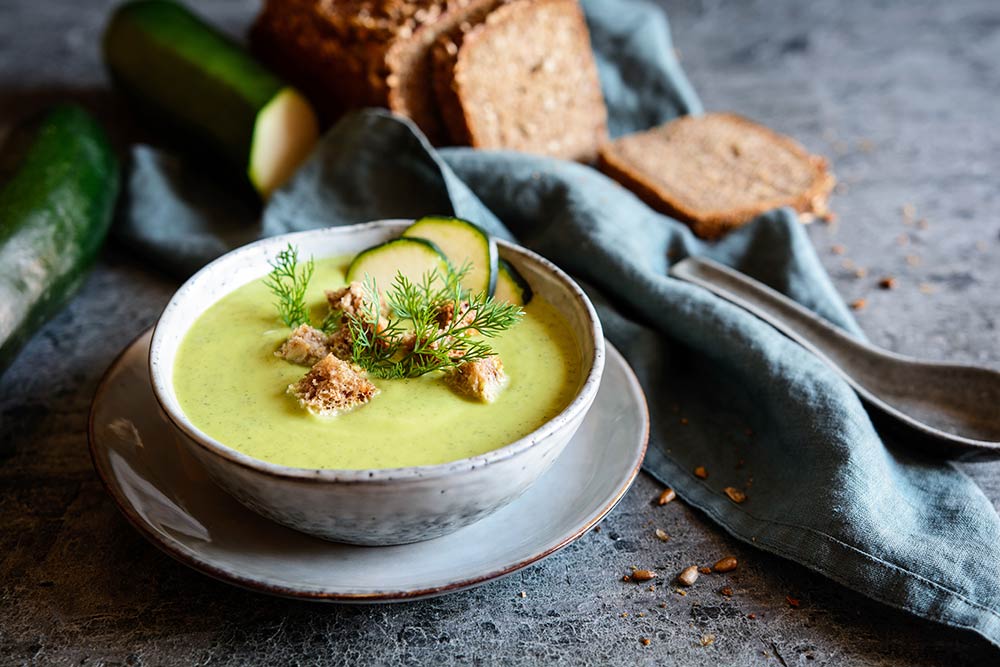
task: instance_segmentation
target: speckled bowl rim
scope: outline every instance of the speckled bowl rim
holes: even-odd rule
[[[605,362],[605,344],[601,323],[589,298],[571,278],[554,264],[536,253],[510,242],[496,239],[502,251],[534,265],[560,281],[584,312],[589,326],[575,335],[591,339],[593,350],[585,378],[573,400],[557,415],[529,434],[511,443],[480,455],[440,464],[394,468],[349,470],[304,468],[281,465],[260,460],[238,451],[211,437],[192,424],[182,412],[174,410],[166,398],[172,391],[156,363],[156,352],[166,334],[163,324],[188,296],[220,266],[235,261],[263,246],[281,247],[291,242],[307,250],[311,238],[321,236],[347,236],[378,228],[402,231],[412,220],[389,219],[351,225],[288,233],[259,240],[232,250],[208,264],[188,279],[173,295],[154,326],[148,359],[148,364],[154,397],[169,420],[192,441],[209,453],[246,468],[278,478],[325,483],[352,484],[384,484],[406,480],[448,477],[491,465],[515,457],[570,425],[588,410],[599,388]]]

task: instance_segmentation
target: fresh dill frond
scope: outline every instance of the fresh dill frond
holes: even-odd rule
[[[297,248],[289,244],[286,249],[280,251],[275,259],[269,262],[272,270],[265,279],[264,283],[276,297],[275,305],[281,320],[286,326],[293,328],[309,323],[309,313],[305,301],[305,294],[314,270],[314,262],[312,258],[300,268]]]
[[[518,323],[525,315],[519,306],[490,298],[484,293],[466,294],[460,283],[472,266],[466,265],[457,270],[427,272],[416,283],[399,272],[387,290],[380,292],[374,281],[367,277],[364,283],[364,308],[347,318],[353,338],[352,360],[375,377],[390,379],[419,377],[428,373],[454,368],[464,363],[480,360],[493,355],[493,348],[482,338],[493,338]],[[388,314],[382,313],[382,302],[386,305]]]

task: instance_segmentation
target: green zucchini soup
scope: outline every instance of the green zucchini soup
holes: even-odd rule
[[[523,309],[523,319],[496,337],[485,339],[502,361],[506,382],[493,402],[476,401],[456,391],[437,371],[406,379],[369,378],[378,392],[369,402],[331,417],[309,413],[287,390],[309,371],[309,367],[292,363],[275,354],[293,331],[276,317],[274,295],[262,278],[237,288],[207,309],[192,325],[179,347],[174,368],[174,389],[183,412],[196,427],[219,442],[259,460],[293,467],[323,469],[376,469],[438,464],[489,452],[525,436],[562,411],[578,392],[583,378],[582,362],[573,333],[557,310],[537,295]],[[350,258],[318,259],[304,298],[313,320],[321,322],[330,310],[324,292],[343,286]]]

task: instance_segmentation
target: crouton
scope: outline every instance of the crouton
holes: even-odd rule
[[[445,329],[451,326],[455,315],[456,308],[454,302],[449,301],[440,306],[436,314],[435,321],[441,329]],[[466,301],[461,301],[458,307],[458,313],[461,318],[460,325],[469,325],[475,318],[475,312],[470,310],[470,304]]]
[[[348,285],[336,290],[330,290],[326,291],[326,297],[332,311],[339,311],[347,315],[354,315],[363,309],[365,302],[365,291],[362,283],[358,281],[354,281]]]
[[[503,370],[503,365],[499,356],[494,355],[480,360],[465,363],[458,366],[448,377],[449,382],[453,388],[463,394],[486,403],[491,403],[496,400],[506,381],[506,376]]]
[[[350,410],[366,403],[379,392],[378,388],[370,382],[362,370],[355,366],[338,358],[332,354],[328,354],[313,366],[307,374],[297,382],[290,385],[286,391],[298,399],[299,404],[313,414],[330,417]]]
[[[353,355],[353,337],[350,325],[345,318],[342,318],[338,327],[334,332],[329,335],[327,341],[328,351],[340,359],[350,361]]]
[[[291,362],[307,366],[312,366],[332,351],[329,346],[328,337],[324,332],[304,323],[294,330],[283,344],[274,354]]]

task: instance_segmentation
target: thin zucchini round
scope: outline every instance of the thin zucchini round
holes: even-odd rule
[[[494,298],[498,300],[504,300],[515,305],[525,306],[533,299],[533,292],[528,282],[507,260],[500,258],[498,262],[498,278]]]
[[[490,235],[473,223],[459,218],[449,217],[427,216],[416,221],[402,233],[404,237],[421,238],[431,241],[442,251],[454,269],[458,270],[469,263],[469,270],[462,282],[463,288],[475,294],[485,293],[491,297],[496,287],[498,254],[496,243]]]
[[[391,286],[397,275],[401,274],[414,283],[419,283],[425,274],[435,270],[443,275],[448,269],[448,263],[445,256],[435,244],[423,239],[403,237],[391,240],[364,250],[355,257],[348,268],[346,278],[348,282],[359,281],[363,282],[368,278],[373,279],[378,290],[383,292]]]
[[[4,371],[25,342],[78,288],[103,242],[110,224],[119,188],[118,162],[103,130],[93,118],[79,107],[67,105],[54,108],[38,121],[15,129],[2,151],[3,167],[0,179],[0,374]]]

